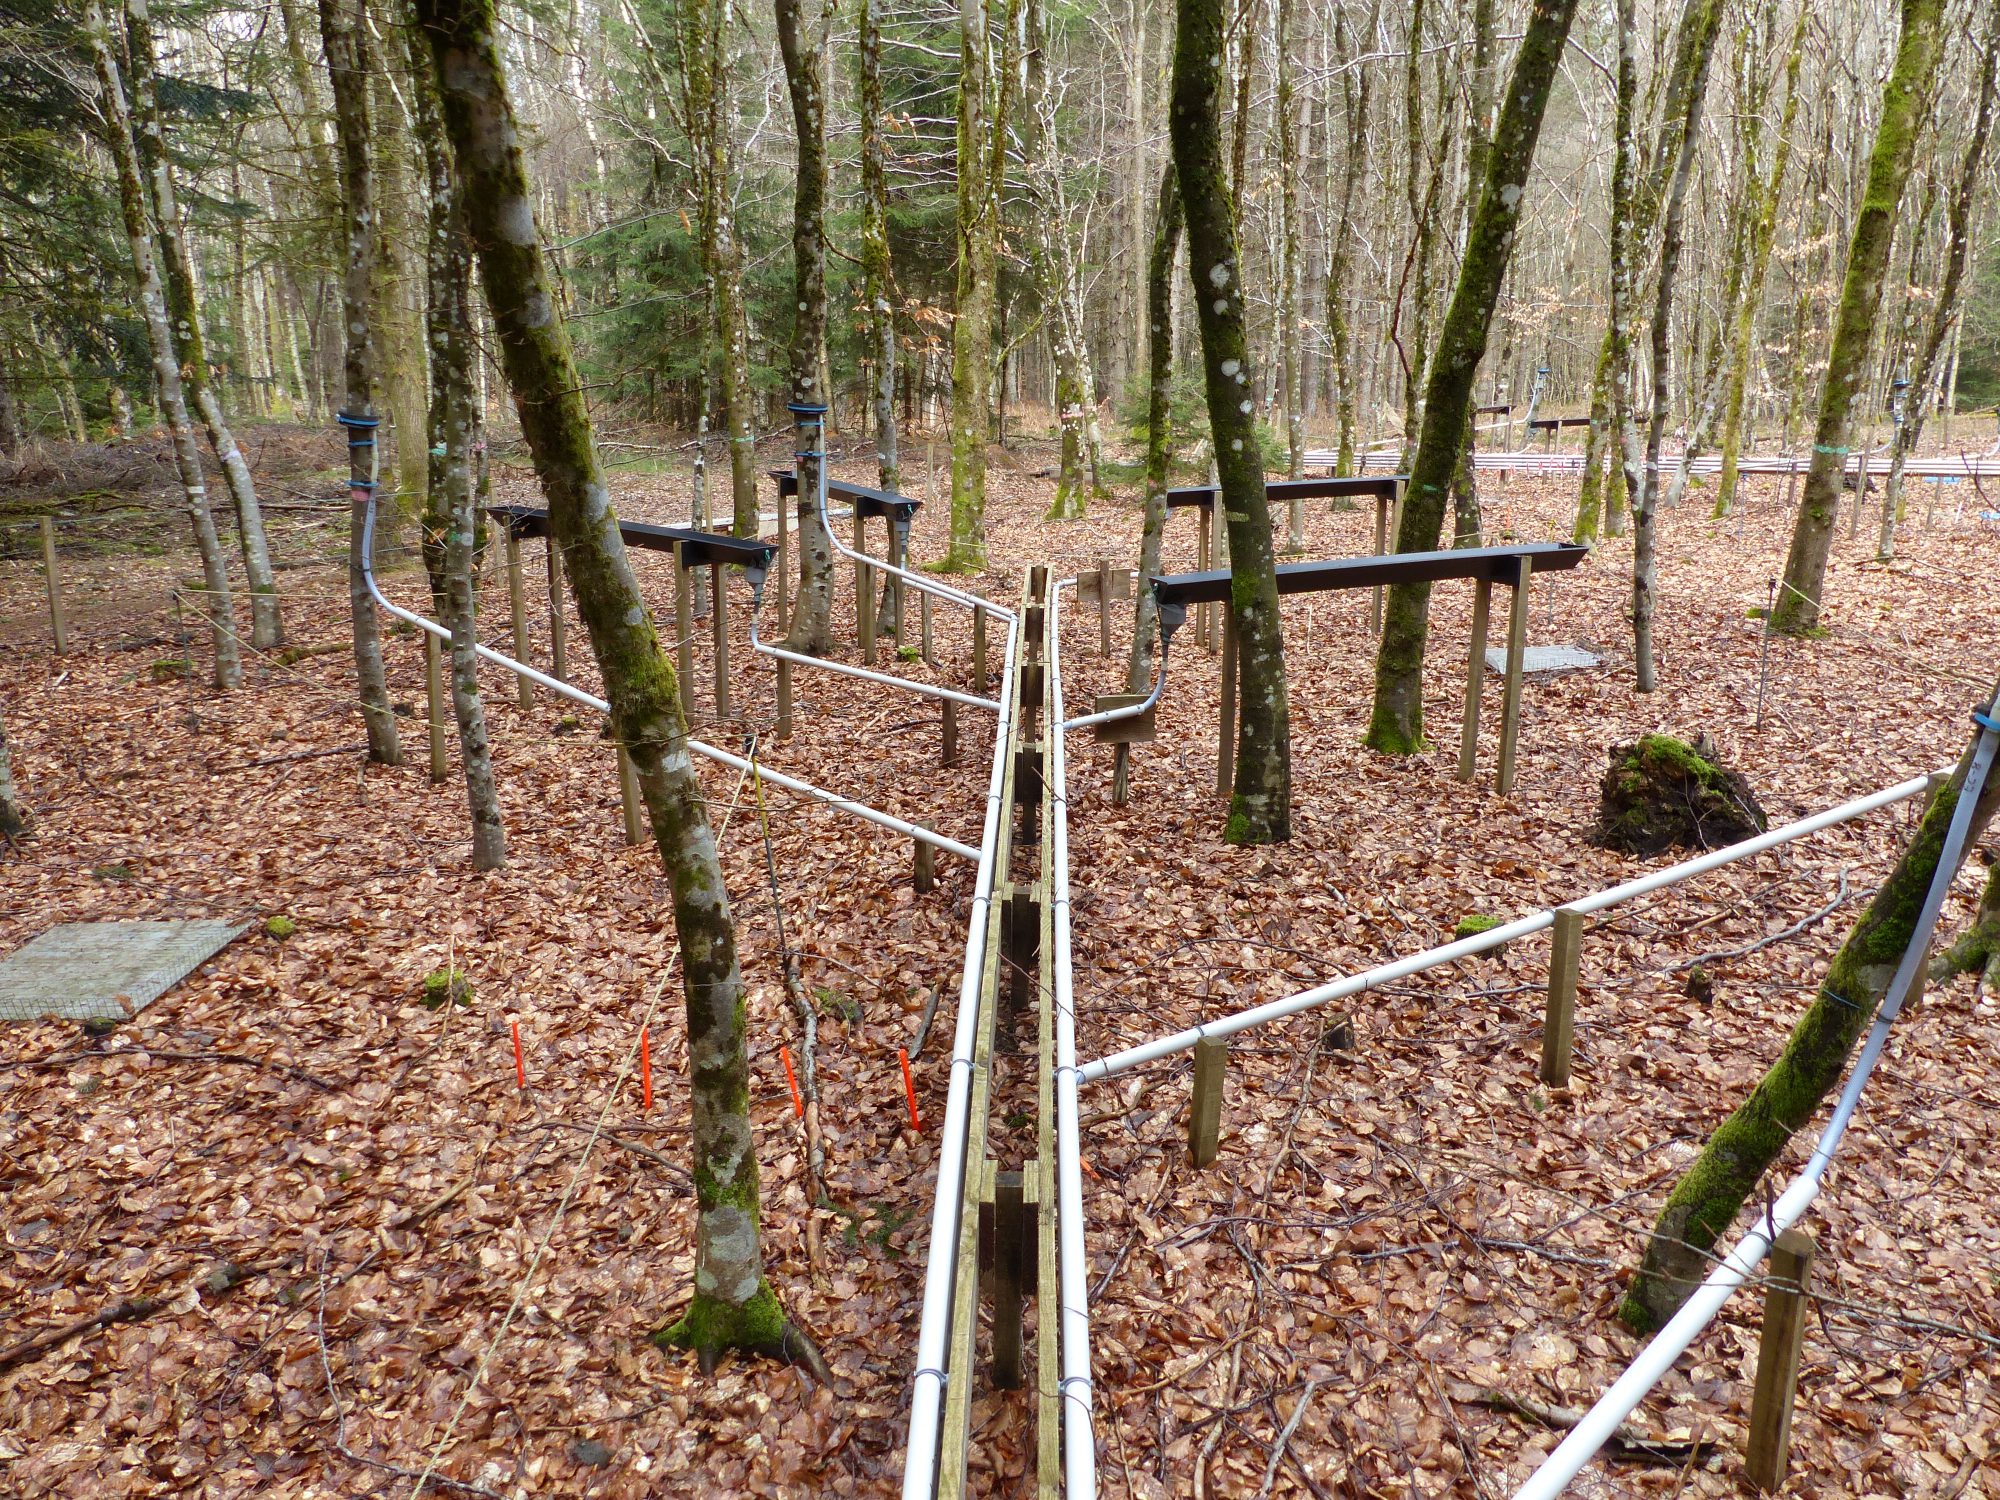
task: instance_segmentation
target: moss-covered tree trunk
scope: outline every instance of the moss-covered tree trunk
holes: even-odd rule
[[[426,552],[437,551],[434,597],[440,618],[450,630],[450,686],[472,832],[472,867],[476,870],[498,869],[506,864],[506,839],[477,674],[473,564],[483,529],[474,501],[474,445],[478,432],[474,367],[477,351],[472,317],[471,254],[461,187],[453,167],[427,59],[419,55],[411,59],[419,69],[409,82],[414,128],[425,161],[428,195],[426,251],[426,319],[430,377],[426,509],[423,524]]]
[[[1572,536],[1574,542],[1589,545],[1596,544],[1602,523],[1606,478],[1606,459],[1610,448],[1612,337],[1608,325],[1605,336],[1601,342],[1593,376],[1582,477]]]
[[[127,0],[125,9],[134,132],[157,239],[160,264],[187,403],[200,422],[222,473],[237,517],[239,545],[245,564],[251,610],[251,645],[258,650],[274,650],[284,643],[280,607],[259,503],[250,469],[234,439],[207,360],[201,313],[160,118],[151,23],[146,0]]]
[[[363,519],[376,478],[374,298],[372,285],[378,257],[378,214],[374,187],[368,82],[372,51],[360,0],[319,0],[319,12],[338,137],[343,208],[344,270],[342,288],[344,415],[359,425],[348,429],[350,472],[350,612],[359,701],[367,731],[371,761],[399,765],[402,759],[396,722],[388,700],[377,613],[363,573]]]
[[[1495,0],[1472,0],[1473,47],[1469,73],[1465,141],[1466,171],[1465,217],[1468,230],[1485,179],[1495,121],[1493,117],[1495,92]],[[1482,544],[1483,526],[1477,490],[1476,449],[1476,422],[1469,413],[1464,426],[1452,482],[1453,547],[1474,548]]]
[[[1648,1333],[1670,1319],[1711,1267],[1711,1250],[1795,1132],[1805,1126],[1840,1079],[1853,1046],[1872,1019],[1913,936],[1919,911],[1939,865],[1948,826],[1964,786],[1969,755],[1932,799],[1914,838],[1828,967],[1813,1001],[1795,1027],[1782,1054],[1749,1096],[1716,1131],[1671,1192],[1652,1232],[1642,1264],[1621,1307],[1620,1317],[1636,1331]],[[2000,774],[1990,775],[1974,811],[1965,850],[1972,848],[2000,805]]]
[[[793,231],[794,271],[793,323],[789,347],[789,391],[792,402],[823,407],[830,405],[830,395],[821,388],[827,310],[825,266],[826,243],[824,218],[827,180],[824,129],[824,99],[819,29],[802,14],[803,0],[775,0],[775,13],[797,141]],[[832,547],[817,505],[820,460],[802,456],[797,459],[798,555],[801,575],[786,647],[796,652],[820,654],[831,648]]]
[[[1278,199],[1276,331],[1280,354],[1279,397],[1284,416],[1287,454],[1286,474],[1292,479],[1302,478],[1305,448],[1305,416],[1301,400],[1301,328],[1297,311],[1300,255],[1299,212],[1299,124],[1295,72],[1298,64],[1292,49],[1294,0],[1276,0],[1274,19],[1275,42],[1273,64],[1275,75],[1274,121]],[[1287,521],[1287,551],[1300,554],[1304,549],[1304,498],[1295,496],[1289,503]]]
[[[1943,0],[1902,0],[1898,52],[1885,89],[1863,197],[1855,218],[1821,397],[1813,445],[1772,628],[1795,636],[1818,628],[1825,575],[1841,496],[1855,401],[1863,386],[1903,187],[1910,172],[1916,137],[1939,79]]]
[[[1979,973],[1978,988],[1987,992],[2000,991],[2000,860],[1989,853],[1986,857],[1992,861],[1971,926],[1952,947],[1932,961],[1928,975],[1933,983],[1941,983],[1960,973],[1975,972]]]
[[[228,691],[241,685],[241,672],[227,567],[213,521],[186,403],[154,246],[155,233],[148,208],[121,69],[101,0],[85,0],[84,21],[100,91],[98,104],[104,139],[114,163],[138,309],[145,327],[161,417],[168,429],[177,472],[203,570],[204,592],[203,611],[210,621],[214,686]]]
[[[1395,550],[1412,553],[1437,548],[1451,484],[1471,410],[1474,382],[1509,259],[1552,81],[1575,13],[1576,0],[1535,0],[1507,89],[1458,278],[1432,358],[1418,444]],[[1423,747],[1422,666],[1428,635],[1429,584],[1397,584],[1389,590],[1376,671],[1376,691],[1366,744],[1388,754],[1412,754]]]
[[[996,128],[992,113],[994,78],[988,32],[990,21],[987,0],[959,0],[960,36],[956,149],[957,195],[956,230],[957,276],[952,339],[951,390],[951,515],[946,567],[955,571],[980,571],[986,564],[984,517],[999,213],[998,185],[990,181]]]
[[[1770,169],[1759,190],[1755,219],[1750,229],[1749,262],[1742,296],[1736,306],[1727,359],[1727,382],[1723,397],[1719,476],[1713,514],[1717,518],[1727,517],[1735,501],[1743,436],[1743,414],[1763,290],[1775,241],[1778,212],[1790,159],[1792,135],[1797,115],[1804,32],[1811,8],[1802,6],[1793,31],[1785,65],[1785,100],[1775,138]]]
[[[1271,519],[1255,428],[1254,383],[1247,344],[1244,296],[1235,222],[1221,148],[1224,30],[1221,0],[1179,0],[1172,75],[1170,133],[1188,243],[1191,280],[1201,337],[1205,390],[1232,572],[1229,625],[1234,634],[1239,666],[1238,744],[1234,790],[1225,835],[1232,843],[1282,842],[1290,833],[1289,715]]]
[[[1156,597],[1146,581],[1159,572],[1173,448],[1171,421],[1174,271],[1182,232],[1182,210],[1175,167],[1170,157],[1163,172],[1159,190],[1147,283],[1148,391],[1144,506],[1135,591],[1134,624],[1127,670],[1127,691],[1146,691],[1152,672],[1152,656],[1158,618]]]
[[[1652,634],[1657,585],[1655,523],[1660,495],[1660,465],[1671,394],[1671,315],[1682,248],[1685,199],[1695,153],[1710,64],[1722,14],[1722,0],[1692,0],[1682,17],[1674,66],[1666,87],[1665,114],[1652,177],[1662,185],[1658,265],[1651,325],[1651,407],[1642,458],[1629,438],[1625,448],[1626,482],[1633,522],[1633,557],[1631,603],[1637,691],[1650,692],[1656,688],[1656,659]]]
[[[759,523],[753,410],[755,398],[749,367],[749,340],[742,245],[736,222],[735,196],[737,171],[728,6],[719,0],[706,0],[698,8],[706,18],[701,39],[707,84],[699,129],[708,164],[703,174],[706,259],[713,292],[714,327],[718,353],[716,362],[730,457],[732,530],[739,536],[756,537]]]
[[[1339,212],[1332,230],[1332,243],[1329,247],[1325,293],[1327,328],[1336,420],[1336,473],[1344,477],[1354,473],[1357,413],[1354,343],[1348,302],[1352,257],[1354,208],[1357,191],[1366,169],[1372,69],[1364,67],[1343,69],[1341,81],[1346,126]],[[1347,55],[1345,7],[1334,9],[1335,55]],[[1379,0],[1370,10],[1364,34],[1372,46],[1379,9]]]
[[[861,133],[862,227],[861,252],[866,343],[875,363],[872,391],[879,485],[888,491],[900,491],[896,398],[897,352],[892,267],[887,221],[888,193],[882,125],[884,110],[881,70],[880,0],[860,0],[858,23],[859,109]]]
[[[26,832],[31,825],[31,818],[18,786],[13,769],[4,718],[0,715],[0,838],[12,839]]]
[[[1878,559],[1887,560],[1893,556],[1894,531],[1899,515],[1905,463],[1919,443],[1942,376],[1946,344],[1960,312],[1961,291],[1970,256],[1972,215],[1986,149],[1993,127],[1996,102],[1996,63],[2000,63],[2000,5],[1990,10],[1978,96],[1973,122],[1947,212],[1945,264],[1909,389],[1909,412],[1898,428],[1888,477],[1884,488],[1882,517],[1878,543]]]
[[[685,1315],[662,1336],[696,1350],[707,1367],[726,1348],[782,1354],[792,1346],[789,1326],[764,1276],[760,1237],[757,1152],[749,1115],[745,1001],[732,920],[705,802],[690,760],[677,683],[629,564],[598,457],[571,347],[555,302],[537,230],[516,121],[502,72],[493,0],[414,0],[431,49],[502,359],[578,608],[605,684],[614,732],[632,757],[662,862],[670,878],[686,1000],[694,1170],[698,1217],[694,1293]]]

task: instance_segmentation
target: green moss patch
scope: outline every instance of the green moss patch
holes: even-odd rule
[[[1713,745],[1702,735],[1692,744],[1665,734],[1652,734],[1613,749],[1600,788],[1600,817],[1591,837],[1599,846],[1647,857],[1674,848],[1712,848],[1734,843],[1766,829],[1769,821],[1742,774],[1718,763]]]

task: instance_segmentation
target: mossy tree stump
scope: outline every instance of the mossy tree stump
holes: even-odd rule
[[[1632,743],[1615,747],[1600,787],[1600,816],[1592,838],[1598,845],[1645,857],[1674,848],[1713,848],[1737,842],[1764,830],[1769,821],[1742,774],[1717,762],[1715,748],[1703,735],[1693,745],[1665,734],[1649,734]]]

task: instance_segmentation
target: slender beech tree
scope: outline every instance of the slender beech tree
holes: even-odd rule
[[[1730,338],[1720,440],[1720,467],[1713,516],[1727,517],[1735,500],[1742,442],[1744,407],[1753,354],[1758,314],[1776,236],[1778,213],[1789,163],[1800,94],[1799,83],[1805,27],[1812,8],[1802,5],[1792,34],[1784,71],[1785,97],[1773,145],[1772,163],[1757,192],[1755,220],[1749,227],[1749,258],[1743,295],[1737,303]],[[1754,170],[1754,160],[1745,163],[1746,172]]]
[[[1611,417],[1610,378],[1613,353],[1611,329],[1609,323],[1600,344],[1592,382],[1582,476],[1572,538],[1575,543],[1595,545],[1602,522],[1607,477],[1605,459],[1610,446]]]
[[[135,136],[151,212],[186,400],[201,424],[224,477],[237,520],[239,545],[244,559],[252,620],[251,645],[260,650],[274,650],[283,643],[282,621],[272,565],[254,481],[230,429],[207,359],[202,319],[158,104],[152,28],[146,0],[126,0],[125,15]]]
[[[372,51],[362,0],[319,0],[319,15],[338,138],[343,210],[344,264],[342,295],[344,414],[360,425],[349,428],[350,500],[349,608],[359,698],[368,736],[370,760],[391,766],[403,763],[397,724],[388,698],[378,618],[364,575],[364,514],[376,480],[375,407],[374,283],[379,241],[368,91]]]
[[[104,139],[114,163],[138,309],[145,326],[161,416],[167,426],[177,471],[204,575],[204,611],[211,625],[214,686],[228,691],[241,685],[241,671],[228,574],[222,547],[215,528],[187,407],[155,250],[156,232],[148,207],[121,69],[101,0],[85,0],[84,21],[99,85],[98,106]]]
[[[1903,185],[1909,176],[1917,133],[1938,82],[1944,0],[1902,0],[1898,52],[1885,88],[1864,191],[1853,226],[1808,468],[1772,628],[1796,636],[1818,628],[1826,570],[1841,496],[1855,403],[1863,387]]]
[[[992,347],[1006,139],[1006,66],[994,66],[989,36],[992,0],[959,0],[960,34],[957,129],[957,281],[952,340],[951,401],[951,526],[945,566],[954,571],[976,571],[985,568],[986,457],[992,390]]]
[[[809,405],[831,405],[821,385],[827,319],[825,208],[827,180],[821,26],[802,12],[814,0],[774,0],[778,35],[797,140],[793,230],[794,272],[794,315],[789,348],[789,388],[792,401]],[[786,648],[818,655],[831,648],[832,548],[817,507],[819,463],[802,455],[797,461],[798,556],[802,572]]]
[[[695,1285],[687,1311],[658,1337],[697,1352],[706,1370],[727,1349],[817,1360],[809,1342],[790,1324],[765,1278],[761,1245],[756,1141],[749,1116],[745,1002],[734,929],[706,805],[690,760],[676,678],[642,598],[618,529],[569,341],[548,276],[520,144],[521,134],[504,80],[493,0],[414,0],[436,67],[447,129],[461,181],[470,236],[480,263],[502,359],[576,601],[610,700],[613,730],[633,761],[660,855],[671,882],[686,1001],[697,1227]]]
[[[702,175],[704,259],[711,285],[717,352],[716,365],[729,444],[733,529],[738,536],[756,537],[759,525],[753,410],[755,395],[750,376],[748,315],[743,285],[744,257],[736,217],[737,171],[732,56],[729,40],[730,8],[725,0],[699,0],[694,9],[707,17],[700,40],[706,54],[706,84],[697,139],[705,146],[707,161]]]
[[[1671,1191],[1650,1238],[1641,1267],[1620,1309],[1621,1318],[1637,1332],[1651,1332],[1670,1318],[1711,1267],[1710,1251],[1796,1132],[1807,1124],[1841,1077],[1855,1043],[1871,1021],[1915,932],[1916,919],[1941,860],[1946,831],[1965,788],[1970,753],[1932,797],[1915,835],[1829,965],[1814,998],[1794,1028],[1784,1051],[1744,1102],[1717,1129]],[[1979,792],[1961,862],[2000,808],[2000,771],[1994,772]]]
[[[2000,5],[1990,10],[1973,124],[1947,211],[1945,264],[1909,389],[1909,410],[1898,430],[1884,493],[1877,556],[1884,561],[1892,557],[1905,465],[1920,440],[1942,376],[1947,342],[1960,311],[1961,289],[1970,255],[1972,220],[1986,149],[1993,129],[2000,59]]]
[[[4,716],[0,716],[0,837],[10,841],[28,831],[32,820],[15,778],[6,731]]]
[[[1657,686],[1653,632],[1657,571],[1655,523],[1660,493],[1660,466],[1671,392],[1671,314],[1682,250],[1685,197],[1699,135],[1699,123],[1724,0],[1690,0],[1681,20],[1675,63],[1666,89],[1664,118],[1656,147],[1653,177],[1664,186],[1660,215],[1659,251],[1651,325],[1651,410],[1642,451],[1636,441],[1636,423],[1625,423],[1625,476],[1633,523],[1631,613],[1634,635],[1637,690],[1650,693]]]
[[[1301,400],[1301,334],[1298,304],[1300,246],[1299,223],[1299,121],[1292,37],[1294,0],[1275,0],[1274,98],[1275,165],[1279,215],[1275,248],[1277,265],[1276,330],[1280,359],[1279,391],[1287,445],[1287,476],[1302,479],[1305,448],[1305,416]],[[1295,496],[1288,505],[1287,551],[1304,552],[1304,499]]]
[[[1337,430],[1336,472],[1343,477],[1354,473],[1357,417],[1355,347],[1349,303],[1357,193],[1366,171],[1372,71],[1363,63],[1342,70],[1341,81],[1345,121],[1343,164],[1338,215],[1334,221],[1328,257],[1325,293],[1327,328]],[[1378,30],[1380,0],[1372,0],[1362,35],[1365,47],[1372,44]],[[1337,7],[1334,15],[1335,51],[1344,55],[1345,7]]]
[[[896,394],[898,365],[892,268],[887,220],[888,194],[883,124],[880,0],[859,0],[858,43],[862,223],[861,254],[866,345],[874,362],[872,397],[879,483],[885,491],[900,491]]]
[[[1153,643],[1157,628],[1157,601],[1146,581],[1160,572],[1173,446],[1171,423],[1174,273],[1182,231],[1182,211],[1174,163],[1169,159],[1161,178],[1148,278],[1148,385],[1144,508],[1137,568],[1133,633],[1127,671],[1127,691],[1145,691],[1151,678]]]
[[[472,312],[472,258],[462,190],[444,134],[436,88],[427,60],[419,55],[410,85],[413,125],[424,158],[428,191],[426,323],[430,373],[429,458],[424,529],[427,553],[435,537],[439,565],[433,578],[436,609],[450,630],[450,685],[472,832],[472,867],[476,870],[498,869],[507,863],[506,838],[477,675],[474,561],[484,528],[475,505],[474,450],[482,429],[473,370],[478,354]]]
[[[1271,519],[1255,428],[1255,410],[1237,232],[1221,148],[1224,30],[1221,0],[1178,0],[1170,106],[1170,137],[1182,202],[1202,349],[1206,397],[1233,578],[1228,612],[1239,660],[1239,709],[1235,785],[1225,836],[1236,844],[1260,844],[1286,840],[1290,831],[1290,724]]]
[[[1473,402],[1473,386],[1512,249],[1551,87],[1566,44],[1578,0],[1534,0],[1516,59],[1492,142],[1457,281],[1429,367],[1420,434],[1397,539],[1399,553],[1436,549]],[[1423,747],[1422,664],[1428,636],[1429,584],[1394,584],[1388,592],[1371,722],[1364,742],[1389,754],[1413,754]]]
[[[1476,212],[1479,191],[1485,179],[1494,126],[1496,18],[1494,0],[1472,0],[1473,45],[1465,139],[1468,188],[1465,207],[1468,241],[1472,214]],[[1478,499],[1475,453],[1476,423],[1468,417],[1453,478],[1454,547],[1478,547],[1481,542],[1482,526]]]

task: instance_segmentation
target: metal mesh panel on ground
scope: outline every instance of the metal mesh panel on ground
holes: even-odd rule
[[[45,931],[0,962],[0,1022],[50,1019],[119,1021],[129,1018],[164,993],[244,931],[248,925],[215,921],[131,921],[64,924]]]
[[[1587,669],[1602,666],[1602,658],[1577,646],[1531,646],[1524,649],[1522,670],[1526,674]],[[1491,647],[1485,651],[1486,666],[1493,672],[1504,673],[1507,665],[1505,648]]]

